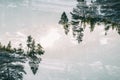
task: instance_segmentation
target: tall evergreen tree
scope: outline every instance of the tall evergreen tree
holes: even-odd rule
[[[106,36],[107,32],[110,28],[115,29],[117,30],[120,35],[120,0],[91,0],[91,3],[89,4],[87,4],[87,0],[77,0],[78,3],[77,4],[75,8],[74,7],[72,12],[70,12],[72,17],[71,22],[67,21],[66,16],[67,16],[64,11],[62,15],[61,14],[61,18],[59,22],[60,23],[64,26],[63,22],[64,23],[67,22],[71,28],[73,33],[73,36],[79,41],[77,42],[81,42],[82,40],[83,35],[84,35],[83,33],[86,27],[86,25],[89,25],[90,26],[90,30],[91,32],[95,30],[94,29],[96,25],[100,25],[101,24],[105,26],[104,31],[105,29],[105,34]],[[69,29],[68,28],[64,28],[67,33],[69,32]]]
[[[11,41],[9,41],[8,46],[7,44],[6,50],[10,52],[12,47],[11,45]]]
[[[0,50],[2,50],[2,45],[0,41]]]
[[[105,22],[106,27],[104,27],[108,29],[106,30],[110,29],[111,26],[112,29],[116,29],[120,35],[120,0],[96,0],[96,2],[100,7],[101,5],[100,10],[101,13],[99,14],[102,19],[103,17],[103,21]]]
[[[36,45],[35,44],[35,40],[32,40],[30,51],[30,54],[28,55],[33,56],[37,53],[35,51]]]
[[[34,56],[41,55],[45,52],[42,50],[42,47],[39,43],[36,47],[35,40],[30,36],[28,36],[27,44],[28,48],[28,52],[27,50],[29,56]]]
[[[63,25],[65,32],[65,34],[68,34],[69,30],[69,22],[67,21],[69,21],[67,16],[65,12],[63,12],[61,16],[61,21],[60,19],[59,24]]]
[[[39,44],[37,44],[37,48],[36,51],[39,55],[43,55],[44,53],[44,51],[41,45]]]
[[[39,64],[41,60],[40,56],[44,54],[44,51],[41,45],[39,44],[36,45],[36,43],[34,39],[30,36],[28,36],[27,42],[28,52],[27,50],[27,55],[24,54],[23,56],[24,51],[22,47],[22,44],[19,44],[18,50],[17,48],[14,48],[12,49],[11,41],[10,40],[6,48],[5,44],[3,47],[1,43],[0,44],[0,80],[23,80],[23,73],[25,73],[23,65],[20,63],[24,63],[26,58],[29,60],[29,64],[34,75],[35,73],[36,75],[37,69],[38,71]],[[13,53],[11,54],[8,53]]]
[[[18,49],[16,49],[18,50],[14,49],[17,54],[21,54],[21,56],[24,52],[25,51],[21,48],[23,47],[21,43],[20,42]]]
[[[29,63],[29,65],[34,75],[36,74],[39,67],[39,64],[41,60],[42,59],[37,57],[37,56],[33,56],[28,60],[30,60]]]
[[[27,37],[27,46],[28,48],[27,53],[31,52],[30,51],[32,40],[32,39],[31,35]]]
[[[36,43],[34,39],[30,36],[28,36],[27,45],[29,49],[30,50],[26,52],[28,52],[29,64],[34,75],[35,73],[36,75],[37,69],[38,71],[39,64],[41,60],[40,56],[44,54],[44,51],[41,45],[39,44],[36,45]]]
[[[120,23],[120,0],[96,0],[96,1],[101,7],[100,11],[101,11],[103,17],[110,21],[111,22],[116,22]]]

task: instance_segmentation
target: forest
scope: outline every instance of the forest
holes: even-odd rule
[[[36,45],[35,40],[30,36],[29,35],[26,42],[28,43],[26,45],[28,49],[26,50],[25,50],[22,48],[22,44],[19,44],[19,48],[13,48],[11,44],[12,44],[10,40],[7,46],[3,45],[0,42],[0,62],[1,60],[0,65],[0,80],[22,80],[23,78],[23,74],[27,74],[22,63],[26,63],[24,62],[29,61],[29,66],[30,66],[33,73],[33,74],[37,74],[36,73],[38,69],[38,64],[39,64],[41,60],[40,56],[44,54],[44,51],[41,45],[39,44]]]

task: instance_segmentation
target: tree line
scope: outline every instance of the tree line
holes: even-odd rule
[[[27,45],[27,50],[23,49],[22,44],[21,45],[20,43],[18,48],[13,48],[11,44],[11,41],[9,41],[9,42],[6,46],[1,44],[0,42],[0,80],[23,80],[23,74],[27,74],[25,70],[24,69],[24,64],[22,63],[26,63],[28,60],[31,71],[32,69],[33,74],[36,74],[39,66],[40,60],[41,62],[41,58],[40,56],[44,54],[45,51],[44,51],[42,46],[38,43],[37,45],[34,39],[33,39],[31,35],[27,37],[27,41],[25,42],[27,42],[26,47]]]
[[[1,41],[0,44],[0,52],[7,52],[11,53],[22,54],[30,56],[41,55],[45,54],[44,53],[43,47],[38,43],[37,45],[34,39],[33,39],[31,35],[27,37],[27,41],[25,42],[27,42],[26,47],[27,45],[27,51],[24,49],[23,48],[22,43],[20,43],[18,48],[13,48],[10,40],[9,43],[5,46],[6,45],[2,45]]]
[[[63,12],[60,19],[59,24],[63,25],[64,31],[65,29],[65,34],[68,34],[70,30],[71,29],[72,29],[73,37],[75,37],[75,38],[78,42],[78,43],[82,42],[83,39],[82,39],[84,35],[84,31],[86,27],[87,26],[91,26],[89,27],[91,32],[95,30],[96,25],[98,26],[102,24],[103,26],[104,24],[105,35],[107,35],[108,30],[113,29],[113,30],[115,29],[118,33],[119,35],[120,33],[120,0],[91,0],[90,4],[87,4],[87,0],[77,0],[78,3],[76,5],[70,13],[71,15],[71,19],[69,20],[65,11]]]

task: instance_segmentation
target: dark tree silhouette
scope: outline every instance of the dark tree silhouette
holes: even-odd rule
[[[41,62],[41,57],[39,57],[45,53],[43,52],[45,52],[40,44],[37,44],[36,46],[35,40],[30,36],[28,36],[27,43],[28,50],[27,51],[25,50],[23,49],[22,44],[21,45],[20,43],[18,48],[12,48],[11,42],[10,40],[7,46],[7,48],[4,44],[3,46],[0,42],[0,80],[23,80],[23,73],[26,74],[25,70],[24,72],[24,68],[23,64],[20,63],[25,63],[27,59],[28,61],[29,59],[29,64],[31,69],[34,75],[35,73],[36,75],[39,66],[40,60]],[[27,55],[26,53],[27,52]]]
[[[39,44],[36,45],[36,43],[34,39],[30,36],[28,36],[27,44],[28,50],[27,52],[28,56],[27,54],[29,61],[29,66],[30,66],[33,73],[34,74],[36,74],[37,70],[38,70],[39,64],[41,60],[40,56],[44,54],[44,51],[41,45]]]
[[[45,51],[44,51],[42,46],[39,44],[37,44],[36,53],[39,55],[43,55]]]
[[[0,44],[0,51],[2,47],[1,41]]]
[[[65,32],[65,34],[68,34],[69,30],[69,25],[68,21],[69,21],[67,16],[65,12],[63,12],[61,16],[61,21],[60,19],[59,24],[62,24],[64,28]]]
[[[31,34],[29,37],[28,35],[27,42],[27,46],[28,48],[27,53],[31,52],[30,51],[32,40]]]
[[[39,66],[39,64],[41,60],[42,59],[35,56],[32,56],[29,60],[29,65],[34,75],[36,74]]]
[[[16,53],[17,54],[23,55],[24,53],[24,49],[23,51],[22,47],[23,49],[22,44],[19,44],[19,48],[18,49],[14,48],[14,50]]]
[[[98,15],[102,16],[100,17],[104,19],[102,20],[105,21],[105,25],[106,25],[105,29],[107,32],[110,28],[115,29],[116,29],[119,34],[120,34],[120,0],[96,0],[96,3],[100,6],[100,10],[101,14]]]
[[[37,47],[35,41],[31,36],[28,36],[27,43],[28,51],[27,52],[29,57],[34,56],[40,55],[44,54],[44,51],[41,45],[39,44],[37,44]]]
[[[11,47],[11,42],[10,40],[7,46],[7,49],[11,49],[12,45]]]
[[[10,52],[12,51],[11,41],[9,41],[8,46],[7,44],[6,50]]]
[[[3,52],[14,53],[14,49],[12,49],[11,41],[8,41],[10,42],[6,45],[8,46],[2,45],[0,42],[0,52]]]

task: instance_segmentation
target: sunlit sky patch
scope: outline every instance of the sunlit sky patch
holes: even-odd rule
[[[56,29],[51,29],[53,30],[50,30],[48,34],[46,36],[42,37],[40,41],[44,48],[45,47],[52,47],[56,41],[60,39],[61,37],[61,36],[57,31]]]

